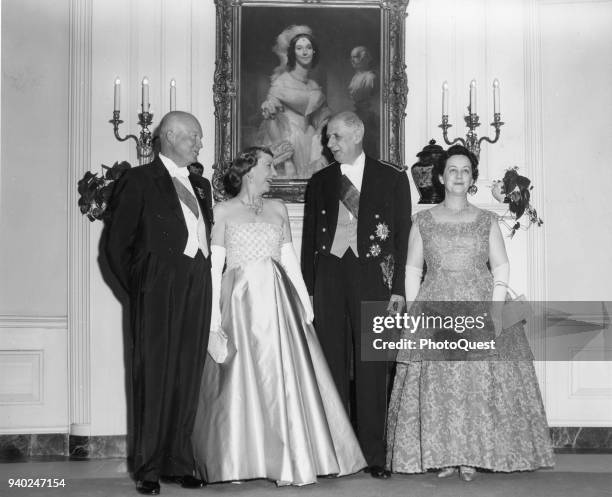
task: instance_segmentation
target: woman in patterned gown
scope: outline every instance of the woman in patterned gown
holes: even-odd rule
[[[220,364],[209,357],[205,364],[193,437],[196,464],[202,477],[209,482],[263,478],[276,481],[278,485],[303,485],[316,482],[318,475],[347,475],[361,470],[366,464],[326,363],[312,324],[313,312],[292,244],[287,210],[282,201],[263,199],[275,174],[271,153],[267,148],[253,147],[238,156],[225,178],[225,191],[234,197],[215,206],[215,222],[212,233],[211,254],[213,289],[213,305],[211,331],[219,326],[228,335],[230,355]],[[221,278],[221,272],[225,262],[227,268]]]
[[[533,363],[529,360],[449,361],[425,360],[427,354],[417,351],[401,351],[397,358],[397,368],[388,415],[387,465],[395,473],[418,473],[437,468],[439,477],[451,476],[459,467],[459,476],[467,482],[476,477],[476,468],[502,472],[522,471],[552,466],[554,462],[546,419]],[[417,214],[410,233],[406,273],[406,298],[408,305],[414,301],[414,309],[433,301],[493,301],[495,335],[499,344],[501,328],[500,310],[505,298],[509,269],[504,243],[496,215],[469,204],[466,195],[478,177],[477,158],[462,146],[453,146],[448,150],[442,171],[433,171],[445,188],[445,199],[441,204]],[[526,344],[521,322],[502,332],[521,337]],[[417,330],[417,339],[426,336],[427,330]],[[428,268],[421,285],[423,261]]]
[[[279,35],[275,49],[281,58],[281,64],[272,76],[270,88],[266,99],[261,106],[264,119],[260,129],[260,142],[276,150],[284,143],[289,144],[292,151],[291,156],[282,163],[282,176],[289,178],[309,178],[312,174],[325,166],[327,162],[322,155],[321,132],[331,115],[331,111],[327,105],[324,93],[318,83],[310,77],[310,72],[318,64],[319,52],[309,26],[290,26]]]

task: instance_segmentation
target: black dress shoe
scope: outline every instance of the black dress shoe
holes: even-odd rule
[[[365,472],[370,474],[373,478],[383,479],[387,479],[391,477],[391,472],[383,467],[376,465],[366,467]]]
[[[147,495],[160,495],[160,484],[156,481],[149,481],[143,480],[145,481],[137,481],[136,488],[139,493]]]
[[[161,480],[165,482],[170,483],[180,484],[184,488],[192,489],[201,488],[205,486],[206,482],[202,480],[198,479],[191,475],[185,475],[181,476],[160,476]]]

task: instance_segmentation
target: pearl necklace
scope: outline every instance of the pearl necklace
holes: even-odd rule
[[[261,197],[257,197],[257,199],[252,203],[245,202],[242,198],[238,197],[239,201],[246,207],[253,212],[255,216],[257,216],[261,214],[263,210],[263,198]]]

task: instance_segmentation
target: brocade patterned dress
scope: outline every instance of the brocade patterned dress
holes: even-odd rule
[[[204,367],[197,415],[192,439],[199,473],[209,482],[234,481],[261,478],[273,480],[279,485],[303,485],[316,482],[318,475],[347,475],[361,470],[366,464],[350,423],[338,395],[313,327],[306,322],[304,309],[296,291],[279,261],[284,230],[280,225],[258,222],[242,224],[226,223],[225,239],[227,268],[222,278],[221,293],[222,328],[228,334],[232,350],[227,361],[221,365],[208,358]]]
[[[553,466],[554,461],[545,413],[533,363],[528,360],[457,361],[429,361],[401,352],[397,359],[397,368],[388,414],[387,451],[387,466],[395,473],[420,473],[432,469],[463,465],[501,472],[521,471]],[[487,266],[490,226],[498,220],[492,212],[480,210],[472,222],[438,222],[430,211],[419,212],[416,217],[422,240],[427,272],[416,299],[417,303],[427,301],[491,301],[494,279]]]

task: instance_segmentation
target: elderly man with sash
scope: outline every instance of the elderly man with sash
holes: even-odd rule
[[[404,279],[408,237],[411,225],[411,201],[407,175],[402,168],[367,156],[363,153],[364,124],[354,112],[343,112],[332,117],[327,126],[328,145],[336,161],[312,176],[307,186],[301,261],[303,274],[309,293],[313,298],[316,330],[340,394],[350,414],[372,478],[388,478],[390,473],[385,467],[385,429],[390,363],[361,361],[361,302],[366,301],[389,301],[389,311],[400,312],[404,305]]]

